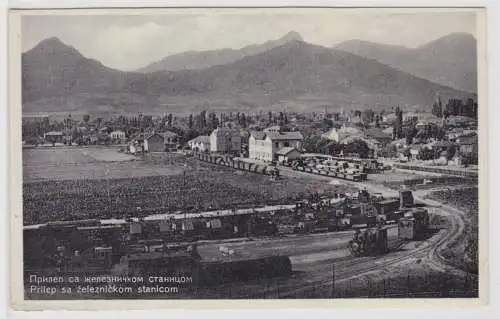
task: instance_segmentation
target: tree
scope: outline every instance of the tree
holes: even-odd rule
[[[280,125],[283,125],[284,121],[284,114],[283,112],[279,112],[279,121]]]
[[[402,111],[398,105],[395,110],[396,118],[393,128],[393,135],[394,139],[398,139],[402,137],[403,135],[403,128]]]
[[[167,120],[167,124],[170,128],[172,125],[172,119],[173,117],[171,113],[169,115],[168,113]]]
[[[84,115],[83,116],[83,121],[86,123],[88,123],[90,119],[90,115],[86,114]]]
[[[343,150],[345,154],[351,153],[356,154],[361,158],[366,158],[368,157],[370,153],[370,149],[368,145],[365,141],[358,139],[355,140],[345,145]]]
[[[188,123],[188,127],[191,129],[193,126],[193,115],[191,114],[190,113]]]
[[[323,128],[326,129],[331,129],[333,126],[333,121],[330,119],[325,119],[327,118],[323,119]]]
[[[449,160],[452,160],[456,153],[456,145],[452,144],[450,144],[447,148],[446,152],[448,161]]]
[[[369,110],[364,111],[363,116],[363,122],[367,123],[371,123],[373,122],[375,117],[375,113],[371,109],[367,109]]]
[[[269,111],[268,114],[268,119],[269,123],[271,123],[273,118],[273,115],[271,111]]]
[[[378,156],[384,157],[387,158],[393,158],[397,156],[397,148],[395,145],[391,144],[389,145],[388,145],[378,151]]]
[[[247,124],[247,119],[244,113],[242,113],[240,119],[240,125],[244,128],[246,128]]]
[[[207,125],[206,116],[206,112],[205,110],[200,113],[200,120],[201,128],[205,128]]]

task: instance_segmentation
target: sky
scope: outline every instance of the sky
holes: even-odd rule
[[[466,11],[418,12],[399,12],[338,9],[304,9],[296,10],[280,9],[218,10],[196,11],[192,9],[178,10],[171,9],[154,15],[119,15],[115,14],[85,15],[80,14],[62,15],[23,15],[21,22],[22,51],[27,51],[45,38],[56,37],[80,51],[84,56],[98,60],[109,67],[127,71],[138,69],[172,54],[194,50],[210,50],[226,48],[238,49],[251,44],[259,44],[269,40],[277,39],[291,31],[299,32],[305,41],[314,44],[330,47],[347,40],[357,39],[387,44],[416,47],[453,32],[465,32],[476,36],[476,12]]]

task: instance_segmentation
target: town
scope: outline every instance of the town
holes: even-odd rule
[[[80,119],[70,115],[59,121],[45,115],[23,116],[23,152],[50,152],[49,161],[56,163],[59,171],[47,178],[59,180],[56,184],[25,175],[24,204],[25,272],[42,274],[91,272],[112,275],[138,275],[169,271],[191,273],[196,268],[197,294],[203,294],[203,288],[245,281],[276,277],[296,281],[294,261],[315,238],[324,234],[350,232],[342,238],[352,257],[367,256],[379,258],[413,243],[422,243],[440,234],[439,214],[416,201],[412,192],[422,199],[423,192],[434,199],[441,192],[449,196],[449,184],[464,185],[462,201],[473,196],[478,160],[477,103],[451,100],[444,107],[438,97],[434,105],[432,114],[404,112],[397,106],[377,114],[371,111],[300,113],[202,113],[183,117],[171,115],[155,116],[143,114],[105,118],[85,115]],[[477,271],[476,241],[472,235],[468,240],[459,263],[469,272]],[[81,169],[89,164],[94,172],[101,163],[106,167],[104,175],[89,179],[71,175],[75,164]],[[254,248],[248,239],[270,245],[276,240],[285,246],[282,250]],[[151,175],[140,173],[141,164],[146,172],[153,167],[164,168],[169,172]],[[166,267],[173,257],[184,261],[181,269]],[[108,177],[110,165],[131,165],[126,163],[143,163],[120,167]],[[233,287],[231,297],[244,298],[249,291],[236,292]],[[288,291],[284,289],[274,294],[297,293],[293,284]],[[408,249],[409,257],[427,248]],[[231,176],[231,171],[249,175]],[[132,177],[122,173],[135,170]],[[387,262],[398,263],[401,256]],[[32,173],[28,156],[28,174]],[[258,182],[251,175],[261,176]],[[319,185],[330,179],[329,185]],[[473,213],[465,218],[475,218]]]
[[[191,150],[195,152],[226,154],[269,163],[283,163],[298,159],[301,154],[311,153],[345,157],[370,158],[382,158],[402,163],[411,162],[439,166],[474,167],[478,161],[477,104],[471,98],[467,101],[451,100],[444,106],[439,98],[434,104],[432,114],[425,113],[403,112],[398,106],[377,114],[371,110],[334,113],[320,112],[305,114],[281,112],[277,113],[208,113],[204,110],[199,114],[183,117],[170,114],[159,116],[140,114],[136,116],[113,116],[107,119],[85,115],[80,119],[72,118],[70,114],[62,120],[50,120],[49,115],[23,115],[23,147],[52,146],[121,145],[120,151],[138,155],[149,153]]]

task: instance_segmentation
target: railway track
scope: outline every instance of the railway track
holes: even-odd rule
[[[378,272],[387,268],[409,260],[409,259],[420,260],[428,264],[441,271],[445,271],[449,270],[450,266],[443,258],[440,253],[447,245],[457,239],[463,231],[464,225],[461,215],[453,215],[454,208],[445,207],[449,209],[451,225],[449,229],[444,229],[417,248],[401,254],[393,253],[378,257],[372,257],[350,258],[335,263],[335,282],[338,283],[366,275],[373,272]],[[278,287],[267,287],[263,290],[250,294],[255,298],[256,295],[276,295],[280,298],[285,298],[300,295],[306,292],[320,288],[331,286],[332,282],[331,265],[321,273],[311,278],[306,283],[302,282],[301,284],[292,282],[289,284],[282,284]]]

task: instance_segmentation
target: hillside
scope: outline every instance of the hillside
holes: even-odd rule
[[[439,92],[445,98],[449,96],[465,96],[465,93],[415,77],[387,66],[376,61],[367,59],[339,50],[333,50],[299,41],[292,41],[262,53],[244,58],[232,63],[196,71],[168,72],[158,72],[146,75],[134,81],[134,92],[138,93],[147,89],[166,94],[214,93],[227,94],[247,93],[273,95],[283,98],[307,94],[326,95],[337,92],[354,96],[366,94],[379,95],[391,95],[404,97],[409,104],[431,105]]]
[[[477,61],[476,40],[472,35],[464,33],[455,33],[443,37],[413,49],[400,46],[396,46],[381,44],[358,40],[353,40],[344,42],[334,47],[336,50],[343,50],[366,58],[373,59],[403,71],[430,81],[461,90],[469,92],[477,92]]]
[[[158,108],[175,99],[180,110],[186,111],[200,101],[210,105],[211,101],[223,102],[225,107],[236,109],[243,105],[248,108],[255,108],[283,100],[294,101],[313,98],[331,106],[356,106],[373,107],[377,105],[391,106],[396,104],[417,105],[430,109],[438,91],[444,101],[449,97],[465,98],[471,95],[409,75],[373,60],[368,59],[340,50],[333,50],[299,41],[291,41],[269,50],[228,64],[210,67],[202,70],[162,71],[147,74],[122,72],[105,67],[97,61],[85,58],[74,49],[53,38],[42,42],[32,50],[23,55],[23,109],[38,112],[77,110],[84,109],[89,112],[115,112],[144,110]],[[312,108],[312,103],[302,102],[298,106],[303,110]]]
[[[302,40],[302,37],[296,32],[293,31],[276,40],[271,40],[261,44],[250,45],[240,49],[225,49],[205,51],[190,51],[168,56],[163,59],[138,70],[138,72],[146,73],[150,73],[158,71],[177,71],[186,69],[190,69],[194,70],[207,68],[213,66],[227,64],[238,60],[248,56],[264,52],[273,48],[294,40]]]

